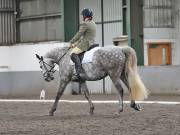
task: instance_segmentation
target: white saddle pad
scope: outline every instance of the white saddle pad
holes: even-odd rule
[[[95,52],[101,48],[102,47],[96,47],[94,48],[89,51],[85,52],[82,62],[82,64],[87,63],[93,62],[92,61],[93,57]],[[73,65],[75,64],[71,61],[73,60],[70,61],[71,65]]]

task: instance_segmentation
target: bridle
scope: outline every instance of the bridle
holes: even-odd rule
[[[43,74],[43,77],[49,77],[47,76],[49,72],[50,73],[55,73],[56,71],[55,69],[54,71],[55,64],[60,62],[62,59],[68,52],[71,48],[69,47],[67,51],[60,57],[58,59],[56,63],[54,64],[53,65],[53,66],[50,65],[43,60],[43,58],[40,59],[39,63],[43,62],[42,63],[43,67],[44,67],[45,71]],[[51,68],[48,68],[49,67]],[[48,69],[49,69],[49,70],[48,71]]]
[[[55,73],[56,71],[55,69],[54,71],[55,64],[53,64],[53,66],[50,65],[42,60],[41,59],[39,63],[43,62],[42,63],[43,67],[44,67],[45,71],[43,74],[43,77],[49,77],[47,76],[48,74],[49,73]],[[49,67],[51,68],[48,68]]]

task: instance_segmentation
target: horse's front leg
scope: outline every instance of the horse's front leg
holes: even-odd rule
[[[85,96],[85,97],[88,101],[90,108],[90,113],[89,111],[90,115],[93,115],[94,111],[94,106],[90,97],[89,90],[88,90],[86,82],[84,81],[85,82],[80,82],[80,87]]]
[[[55,101],[49,113],[50,116],[53,116],[55,111],[56,111],[58,104],[59,100],[61,97],[64,91],[66,86],[67,86],[68,82],[66,81],[61,80],[59,86],[56,98],[55,97]]]

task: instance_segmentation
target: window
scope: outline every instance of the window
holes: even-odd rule
[[[156,28],[166,28],[173,27],[173,21],[172,17],[173,11],[172,0],[144,0],[144,27],[149,28],[147,27]]]

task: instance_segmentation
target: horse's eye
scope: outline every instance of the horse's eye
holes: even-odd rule
[[[42,66],[39,67],[42,69]]]

